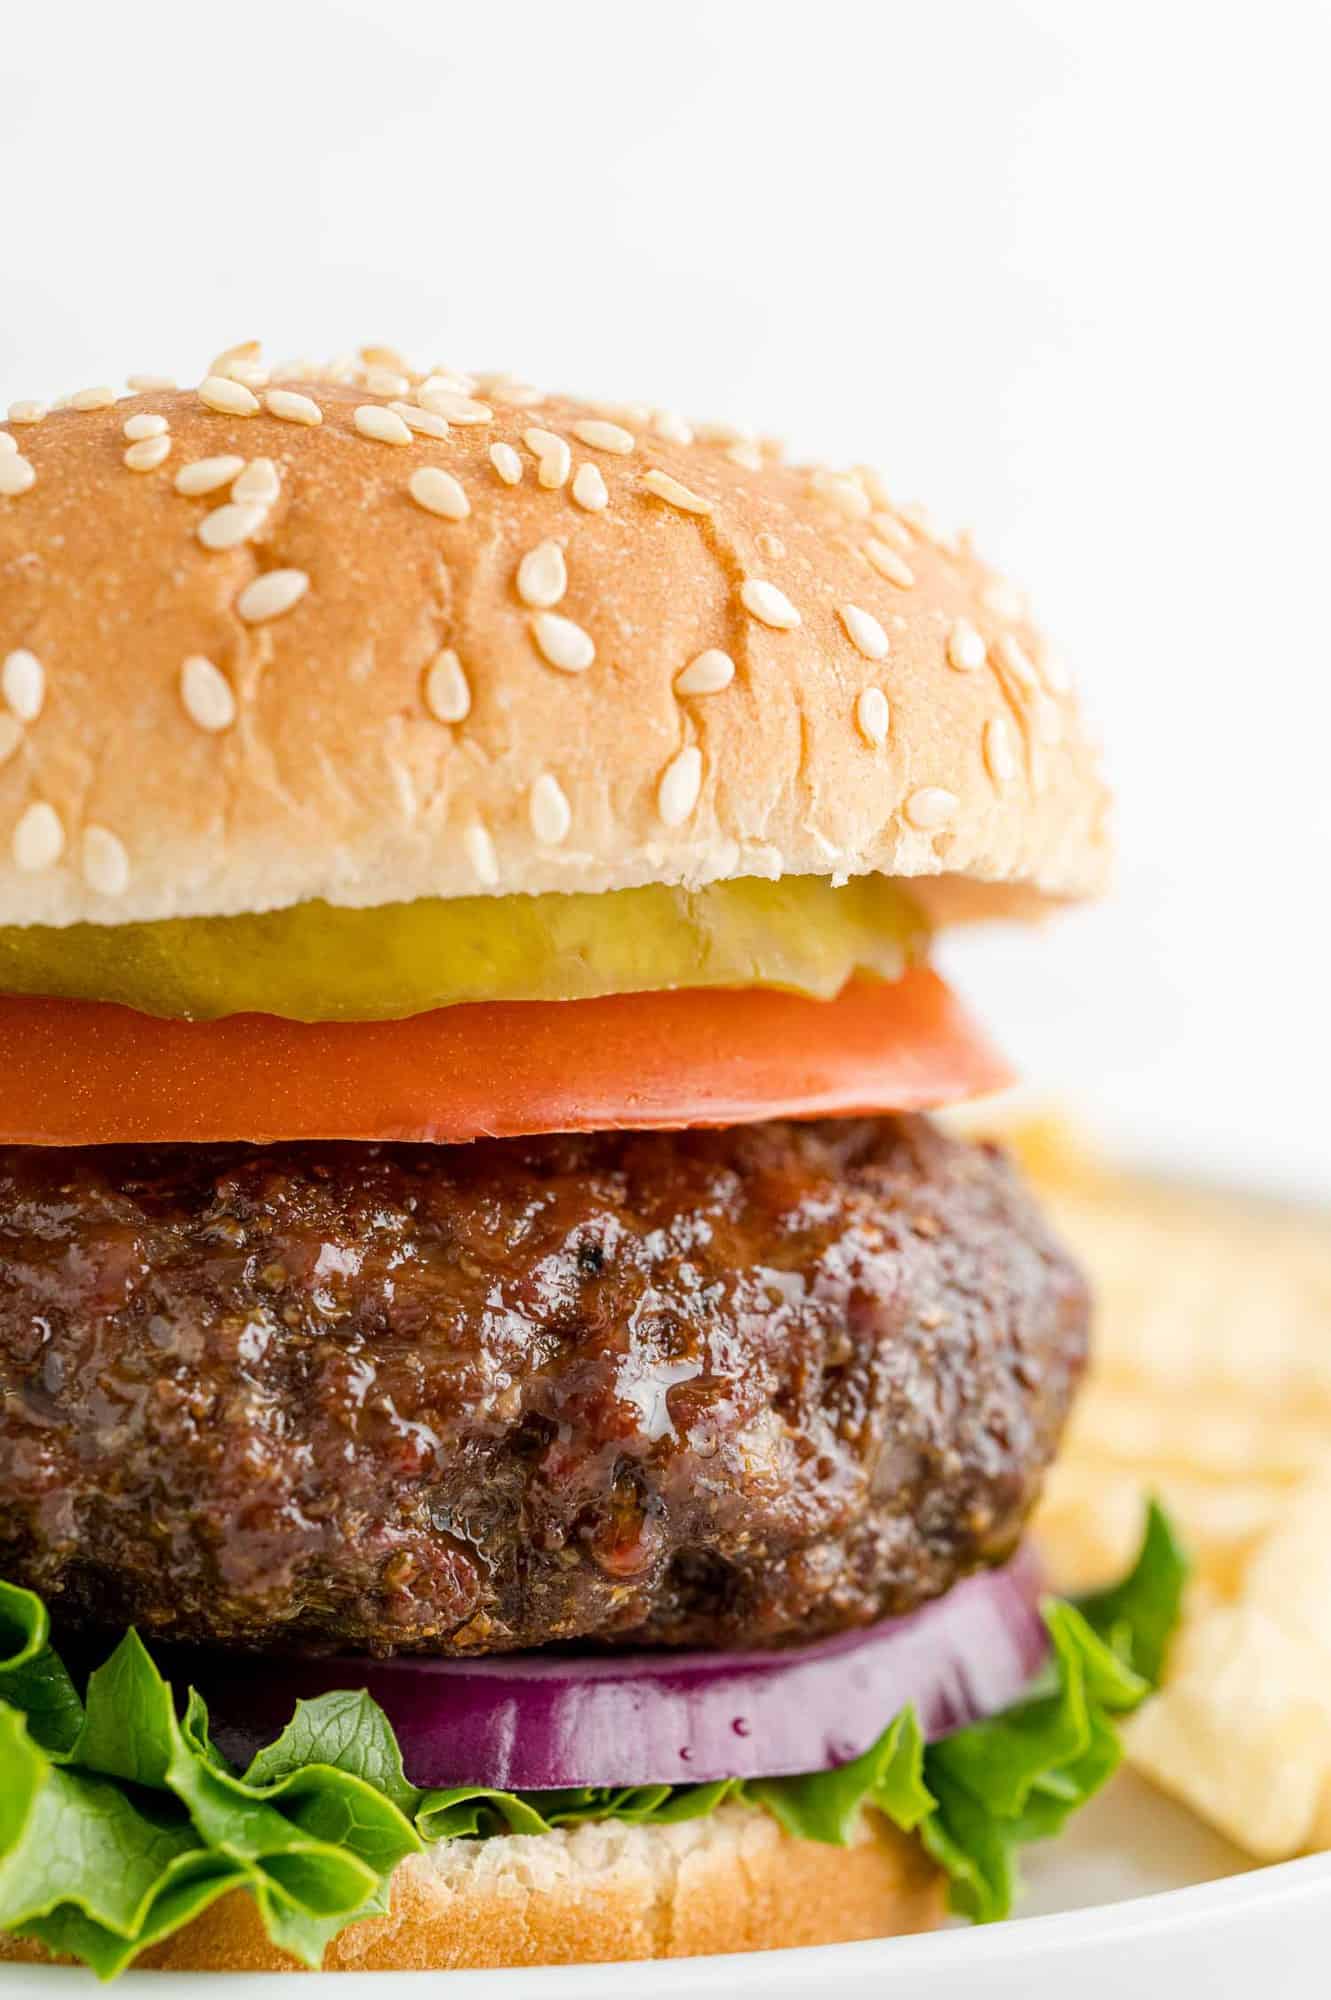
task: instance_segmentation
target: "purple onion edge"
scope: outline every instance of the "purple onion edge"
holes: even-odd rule
[[[968,1576],[942,1596],[902,1616],[784,1651],[560,1655],[533,1653],[455,1659],[193,1655],[178,1664],[209,1702],[217,1746],[240,1767],[285,1725],[295,1699],[365,1687],[394,1726],[410,1781],[423,1788],[474,1785],[519,1791],[786,1776],[832,1768],[863,1753],[910,1699],[927,1740],[936,1741],[1017,1701],[1048,1655],[1049,1643],[1039,1608],[1043,1580],[1037,1559],[1027,1547],[1001,1567]]]

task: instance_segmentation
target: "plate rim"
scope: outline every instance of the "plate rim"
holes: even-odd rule
[[[1309,1905],[1331,1915],[1331,1852],[1253,1867],[1233,1876],[1025,1919],[883,1939],[691,1958],[562,1966],[403,1972],[333,1971],[320,1976],[338,1981],[343,1994],[366,1993],[387,1975],[406,1994],[434,1990],[441,1975],[460,1982],[467,2000],[509,2000],[518,1995],[578,1996],[578,2000],[623,2000],[624,1973],[632,1972],[636,2000],[660,2000],[679,1993],[733,1993],[751,1978],[767,1993],[807,1993],[811,1976],[910,1975],[1045,1964],[1086,1948],[1152,1940],[1167,1941],[1230,1920],[1286,1917]],[[240,1982],[251,2000],[291,1994],[288,1972],[130,1972],[118,1979],[115,1990],[164,1999],[178,1982],[193,1989]],[[51,1995],[79,1990],[89,1993],[90,1973],[82,1967],[0,1964],[0,1991]]]

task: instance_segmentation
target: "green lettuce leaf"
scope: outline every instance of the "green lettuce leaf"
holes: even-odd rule
[[[335,1694],[300,1706],[290,1725],[243,1776],[231,1771],[211,1744],[205,1706],[193,1693],[180,1720],[170,1689],[137,1634],[129,1633],[90,1678],[71,1739],[52,1749],[50,1688],[59,1684],[44,1658],[44,1615],[33,1598],[23,1612],[28,1668],[39,1667],[37,1714],[49,1740],[39,1744],[20,1700],[26,1686],[11,1669],[0,1711],[0,1791],[7,1801],[0,1819],[0,1926],[80,1957],[108,1977],[146,1945],[179,1928],[215,1897],[240,1886],[252,1893],[273,1940],[307,1964],[318,1965],[329,1941],[376,1898],[401,1859],[423,1845],[412,1821],[417,1795],[402,1776],[400,1755],[385,1718],[366,1698]]]
[[[938,1807],[919,1827],[921,1839],[950,1879],[952,1909],[978,1922],[1008,1915],[1020,1886],[1015,1857],[1025,1844],[1052,1836],[1113,1775],[1122,1755],[1112,1718],[1132,1711],[1159,1682],[1168,1642],[1180,1612],[1188,1566],[1162,1508],[1151,1502],[1141,1549],[1131,1571],[1117,1586],[1075,1603],[1049,1599],[1043,1609],[1053,1648],[1046,1668],[1023,1703],[925,1749],[924,1780]]]
[[[908,1708],[895,1718],[880,1738],[862,1756],[831,1771],[807,1775],[747,1781],[745,1795],[766,1807],[794,1836],[839,1845],[846,1844],[863,1805],[876,1805],[903,1830],[912,1831],[928,1816],[936,1804],[924,1782],[925,1747],[913,1711]]]
[[[387,1910],[390,1879],[404,1857],[440,1840],[538,1834],[601,1819],[660,1825],[708,1814],[733,1798],[763,1807],[796,1837],[844,1845],[866,1806],[918,1836],[949,1878],[953,1908],[981,1922],[1005,1915],[1018,1888],[1016,1856],[1025,1843],[1049,1837],[1109,1778],[1120,1758],[1114,1718],[1133,1709],[1158,1681],[1187,1570],[1164,1513],[1152,1505],[1138,1561],[1124,1581],[1079,1603],[1045,1602],[1051,1658],[1018,1705],[929,1746],[908,1709],[856,1760],[830,1771],[773,1779],[511,1793],[480,1786],[423,1791],[410,1783],[389,1721],[364,1691],[334,1692],[297,1705],[288,1726],[239,1773],[213,1745],[206,1706],[194,1690],[179,1704],[146,1647],[131,1631],[91,1676],[83,1699],[50,1643],[46,1609],[31,1592],[0,1582],[0,1930],[34,1938],[108,1978],[232,1889],[247,1890],[277,1945],[312,1967],[347,1925]]]
[[[32,1593],[0,1580],[0,1699],[26,1715],[29,1734],[45,1749],[58,1752],[67,1749],[77,1735],[83,1708],[71,1679],[48,1641],[49,1624],[45,1605]]]
[[[1187,1560],[1158,1501],[1150,1501],[1142,1547],[1132,1570],[1116,1585],[1078,1600],[1078,1607],[1089,1625],[1153,1686],[1158,1686],[1169,1639],[1179,1618],[1188,1572]]]

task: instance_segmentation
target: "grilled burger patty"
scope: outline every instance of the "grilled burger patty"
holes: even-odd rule
[[[1054,1450],[1085,1355],[1088,1304],[1082,1281],[997,1151],[953,1141],[923,1118],[885,1118],[685,1133],[611,1134],[447,1147],[364,1145],[0,1151],[0,1573],[45,1592],[67,1627],[133,1622],[162,1638],[260,1648],[475,1653],[570,1641],[728,1647],[792,1642],[908,1609],[1012,1549]]]

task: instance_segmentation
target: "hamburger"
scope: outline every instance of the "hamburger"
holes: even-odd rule
[[[881,1936],[1008,1908],[1018,1846],[1053,1832],[1114,1768],[1114,1724],[1157,1676],[1182,1572],[1159,1516],[1124,1584],[1078,1606],[1047,1599],[1023,1534],[1086,1360],[1087,1289],[1008,1162],[925,1115],[1004,1083],[1006,1066],[928,961],[935,929],[984,917],[1035,917],[1099,890],[1107,869],[1106,794],[1072,694],[1012,587],[867,471],[788,465],[771,442],[655,409],[551,397],[509,377],[416,372],[391,351],[267,372],[252,344],[222,355],[197,390],[152,380],[9,409],[0,466],[0,1949],[93,1966],[442,1968],[628,1958]]]

